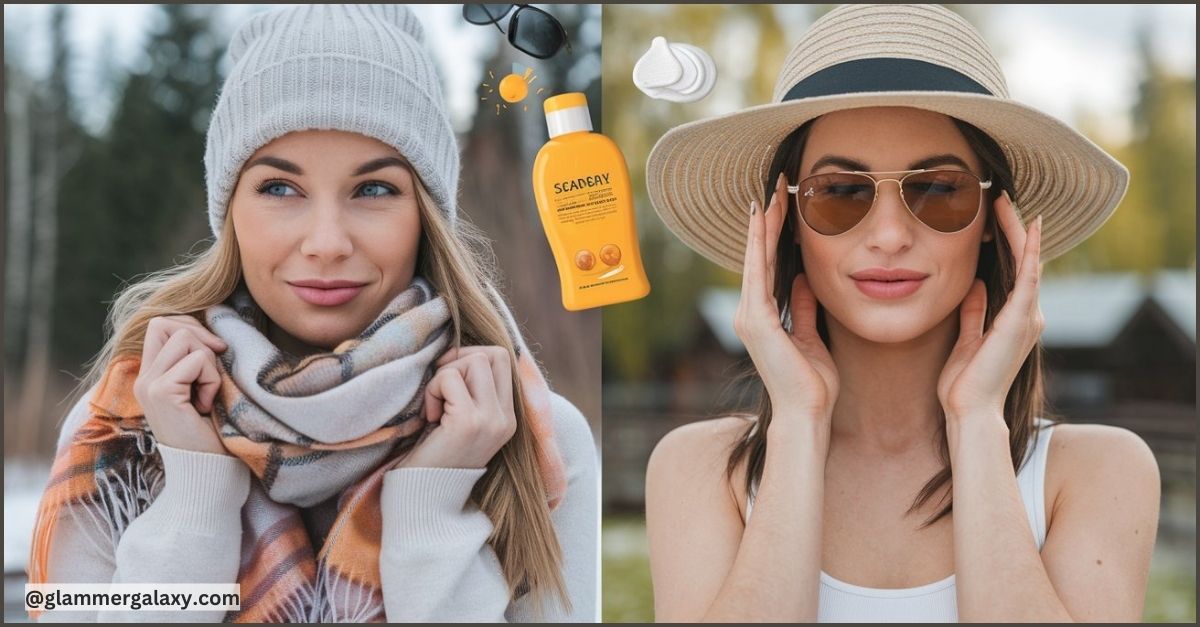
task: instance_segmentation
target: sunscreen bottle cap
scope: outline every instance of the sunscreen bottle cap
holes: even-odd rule
[[[546,116],[549,135],[551,138],[568,133],[593,130],[586,97],[582,92],[571,92],[550,97],[544,101],[544,109]]]

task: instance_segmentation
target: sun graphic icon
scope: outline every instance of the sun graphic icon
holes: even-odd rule
[[[486,81],[481,86],[487,90],[481,100],[486,102],[492,94],[498,94],[502,102],[495,103],[496,115],[500,114],[502,109],[509,109],[508,105],[520,103],[527,98],[532,88],[532,84],[537,78],[532,68],[513,63],[512,72],[500,79],[499,83],[494,86]],[[488,69],[488,81],[495,81],[495,74]],[[545,89],[538,87],[534,93],[539,96]],[[522,103],[522,110],[527,112],[528,106]]]

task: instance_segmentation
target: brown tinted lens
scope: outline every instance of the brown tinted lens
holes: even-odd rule
[[[860,222],[870,210],[874,202],[875,188],[873,180],[865,175],[845,173],[832,173],[812,176],[801,180],[797,194],[797,206],[802,218],[809,227],[824,235],[835,235],[845,232]]]
[[[965,172],[934,170],[910,175],[904,179],[903,188],[904,199],[915,216],[930,227],[941,232],[949,233],[961,230],[972,223],[981,205],[981,187],[978,179]]]

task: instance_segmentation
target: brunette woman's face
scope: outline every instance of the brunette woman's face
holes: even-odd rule
[[[360,134],[327,130],[311,130],[287,134],[262,147],[247,160],[229,205],[247,287],[262,310],[285,336],[279,338],[286,348],[297,349],[293,340],[328,350],[365,329],[394,297],[410,285],[416,267],[421,228],[414,178],[404,157],[386,144]]]
[[[808,281],[818,301],[824,306],[830,326],[838,325],[866,340],[883,343],[903,342],[925,334],[955,312],[975,278],[981,242],[992,239],[987,224],[990,212],[985,194],[981,212],[966,229],[951,234],[939,232],[920,222],[905,206],[895,182],[881,182],[875,204],[859,224],[842,234],[831,237],[818,233],[799,220],[796,235]],[[792,173],[792,182],[815,173],[846,171],[892,172],[919,169],[965,169],[983,178],[981,164],[960,131],[948,116],[911,108],[879,107],[844,110],[824,115],[812,124],[798,173]],[[927,275],[913,293],[897,298],[882,298],[867,294],[851,275],[871,268],[905,269]],[[900,174],[876,175],[876,179],[899,178]]]

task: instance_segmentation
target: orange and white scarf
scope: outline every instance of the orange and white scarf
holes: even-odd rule
[[[237,579],[242,591],[241,608],[225,618],[235,622],[360,622],[384,620],[379,561],[382,521],[380,498],[384,476],[419,439],[427,426],[422,410],[424,387],[433,374],[435,361],[448,349],[450,316],[445,300],[418,276],[359,337],[345,341],[332,351],[297,359],[277,349],[253,324],[261,312],[244,289],[204,313],[209,327],[230,347],[219,356],[222,383],[210,415],[226,449],[246,463],[253,474],[251,490],[242,509],[241,565]],[[161,459],[132,389],[140,368],[140,358],[114,360],[90,401],[91,415],[58,452],[38,512],[29,571],[30,583],[47,583],[47,562],[57,520],[77,508],[89,508],[90,519],[103,521],[114,539],[152,502],[164,485]],[[513,337],[528,423],[538,443],[540,475],[551,509],[562,500],[566,483],[562,461],[553,439],[549,388],[498,292],[487,286]],[[337,496],[337,515],[322,548],[313,548],[299,510]]]

